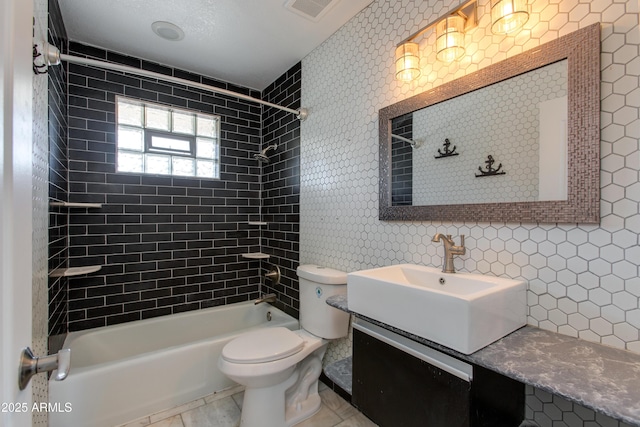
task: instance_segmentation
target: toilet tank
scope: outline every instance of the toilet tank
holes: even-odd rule
[[[347,295],[347,273],[329,268],[315,265],[300,265],[296,271],[299,278],[300,296],[300,324],[302,328],[321,338],[331,339],[343,337],[348,334],[349,314],[326,304],[326,298],[335,295]]]

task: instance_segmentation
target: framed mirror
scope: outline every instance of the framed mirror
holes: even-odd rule
[[[599,223],[600,183],[600,25],[594,24],[585,28],[478,71],[382,109],[379,113],[380,169],[379,219],[384,220],[424,221],[429,220],[488,222],[571,223]]]

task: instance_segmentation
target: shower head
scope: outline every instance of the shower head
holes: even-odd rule
[[[270,162],[269,158],[265,155],[261,153],[258,153],[253,155],[253,158],[259,161],[260,163],[267,164]]]
[[[277,145],[276,144],[272,144],[267,147],[260,152],[253,155],[253,158],[264,164],[268,164],[270,161],[267,155],[266,156],[267,151],[273,149],[273,150],[277,149]]]

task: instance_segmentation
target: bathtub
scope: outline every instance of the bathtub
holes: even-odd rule
[[[293,330],[298,329],[298,320],[269,305],[246,302],[84,331],[69,333],[63,347],[71,349],[71,370],[65,381],[49,381],[49,400],[53,407],[61,410],[49,413],[50,427],[111,427],[143,416],[179,405],[234,385],[217,368],[217,360],[225,344],[242,332],[266,327],[283,326]]]

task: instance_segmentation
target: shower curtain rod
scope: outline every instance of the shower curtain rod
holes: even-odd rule
[[[54,46],[44,43],[43,52],[47,65],[59,65],[61,61],[65,61],[73,63],[86,65],[148,77],[201,89],[216,93],[222,94],[253,102],[285,111],[296,115],[297,118],[302,121],[306,119],[308,115],[308,111],[305,107],[296,110],[258,99],[250,96],[188,80],[123,65],[116,64],[85,58],[65,54],[61,54],[59,50]]]

